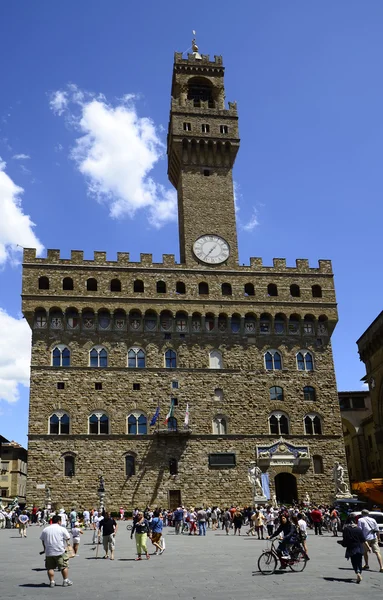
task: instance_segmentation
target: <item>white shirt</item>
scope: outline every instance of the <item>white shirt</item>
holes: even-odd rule
[[[59,515],[61,518],[61,525],[64,527],[66,527],[67,523],[67,515],[64,513],[60,513]]]
[[[371,540],[376,539],[376,534],[372,532],[374,531],[372,530],[378,530],[378,525],[376,521],[376,520],[371,517],[365,516],[367,517],[360,518],[358,521],[358,526],[362,531],[366,540]]]
[[[65,551],[67,546],[66,541],[70,539],[70,536],[67,530],[58,524],[56,523],[45,528],[41,534],[40,539],[44,542],[45,548],[45,552],[46,556],[61,556]]]
[[[301,532],[307,534],[307,523],[303,519],[299,519],[301,520],[298,520],[298,525]]]
[[[84,520],[88,521],[90,519],[90,515],[89,511],[85,510],[83,513],[83,516]]]

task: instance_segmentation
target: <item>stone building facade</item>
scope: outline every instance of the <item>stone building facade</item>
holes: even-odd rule
[[[15,441],[10,441],[0,435],[0,506],[6,506],[18,497],[19,504],[22,505],[26,502],[27,462],[27,450]]]
[[[323,259],[317,267],[310,267],[306,259],[297,259],[295,267],[287,267],[285,259],[275,258],[272,266],[263,266],[261,258],[250,258],[249,265],[239,266],[238,259],[232,171],[239,144],[237,104],[225,106],[223,58],[192,53],[187,58],[175,53],[168,141],[168,177],[178,192],[180,248],[180,263],[171,255],[164,255],[162,263],[154,263],[151,254],[141,254],[140,262],[130,262],[128,253],[118,253],[117,260],[108,260],[105,252],[95,252],[93,261],[84,259],[82,251],[72,251],[71,258],[61,258],[59,250],[48,250],[46,258],[37,258],[33,248],[24,251],[23,282],[23,312],[32,330],[32,353],[29,432],[28,501],[43,502],[42,483],[49,485],[53,502],[79,506],[96,505],[98,476],[104,474],[107,501],[110,508],[150,505],[251,503],[253,491],[248,479],[248,468],[255,460],[268,477],[270,492],[286,502],[303,497],[307,490],[313,499],[327,501],[333,492],[332,469],[335,459],[346,465],[330,338],[338,319],[331,262]],[[159,406],[159,417],[154,425],[149,424]]]

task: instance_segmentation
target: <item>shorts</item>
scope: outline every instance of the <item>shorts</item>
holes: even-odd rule
[[[162,533],[160,532],[156,533],[152,533],[151,539],[152,543],[158,543],[162,536]]]
[[[68,559],[69,559],[68,555],[65,551],[62,555],[56,556],[46,556],[45,563],[46,569],[49,570],[54,570],[58,567],[61,571],[64,569],[68,567]]]
[[[80,542],[80,537],[73,537],[73,544],[79,544]]]
[[[114,534],[110,534],[110,535],[103,536],[103,546],[106,553],[108,550],[108,549],[112,551],[115,547],[115,538]]]
[[[377,538],[370,540],[366,540],[372,552],[376,554],[380,554],[379,544]]]

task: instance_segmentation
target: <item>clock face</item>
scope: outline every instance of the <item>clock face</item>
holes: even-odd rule
[[[215,235],[204,235],[196,240],[193,245],[193,251],[196,257],[201,261],[208,264],[219,264],[225,261],[229,257],[230,251],[229,245],[222,237]]]

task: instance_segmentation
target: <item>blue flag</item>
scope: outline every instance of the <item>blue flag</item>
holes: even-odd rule
[[[150,426],[154,426],[156,423],[158,419],[160,412],[160,408],[158,405],[155,413],[152,418],[150,422]]]

